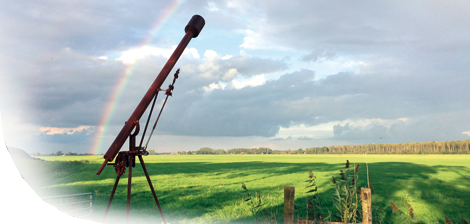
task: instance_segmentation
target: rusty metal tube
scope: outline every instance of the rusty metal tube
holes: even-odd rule
[[[113,160],[118,153],[130,134],[134,128],[136,123],[141,117],[151,102],[154,96],[165,80],[182,54],[184,50],[189,43],[191,39],[197,37],[205,24],[204,18],[198,15],[194,15],[189,22],[185,29],[186,34],[185,35],[159,74],[156,78],[143,98],[120,132],[103,157],[104,157],[105,161],[99,169],[97,175],[101,173],[105,166],[108,162]]]
[[[120,179],[120,178],[119,174],[117,177],[111,193],[111,195],[106,208],[105,213],[103,220],[103,224],[105,222],[108,212],[110,208],[111,204],[112,201],[117,187]]]

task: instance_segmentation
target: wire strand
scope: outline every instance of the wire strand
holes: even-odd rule
[[[151,116],[152,115],[156,100],[159,92],[157,90],[157,94],[156,92],[152,105],[148,118],[147,122],[146,123],[142,137],[140,142],[139,147],[140,149],[142,146],[143,141],[145,137],[145,136],[148,126]]]

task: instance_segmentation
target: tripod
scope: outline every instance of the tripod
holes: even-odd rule
[[[142,143],[153,108],[159,91],[165,91],[166,97],[156,122],[147,142],[147,145],[152,135],[167,99],[172,95],[173,86],[180,70],[178,68],[172,83],[166,91],[160,88],[168,75],[180,57],[192,38],[196,38],[199,34],[205,24],[205,20],[199,15],[194,15],[185,28],[185,35],[172,54],[169,59],[136,108],[103,157],[105,159],[103,163],[96,174],[99,175],[106,165],[114,165],[117,176],[108,204],[106,209],[104,218],[106,218],[111,203],[120,178],[122,177],[127,167],[129,168],[127,202],[127,223],[129,220],[131,190],[132,168],[135,167],[135,157],[137,156],[139,159],[145,174],[154,198],[160,212],[163,222],[166,223],[161,207],[153,187],[143,160],[142,155],[148,155],[147,146],[142,148]],[[139,147],[135,147],[135,137],[139,131],[139,121],[152,100],[153,97],[154,101],[147,122]],[[130,144],[129,151],[120,151],[128,136]],[[130,134],[135,126],[135,134]],[[107,164],[115,159],[114,163]]]
[[[129,168],[128,181],[127,201],[126,216],[126,220],[128,224],[129,222],[131,192],[132,172],[132,168],[135,167],[135,157],[138,157],[146,177],[155,201],[156,203],[164,224],[167,223],[158,199],[149,176],[143,159],[142,155],[148,155],[148,152],[144,150],[140,147],[135,147],[135,138],[139,131],[140,127],[138,121],[136,123],[136,129],[134,133],[129,136],[129,151],[120,151],[117,156],[114,163],[110,163],[106,165],[113,165],[117,174],[116,180],[112,190],[110,198],[108,202],[104,217],[105,221],[118,184],[120,179],[124,174],[127,166]]]

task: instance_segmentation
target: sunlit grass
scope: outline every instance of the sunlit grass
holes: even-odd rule
[[[465,218],[469,221],[470,213],[470,155],[370,155],[341,155],[194,155],[178,156],[172,155],[144,157],[145,162],[164,212],[170,223],[185,223],[189,222],[200,223],[241,223],[252,222],[241,186],[241,182],[245,183],[251,192],[260,192],[266,208],[278,214],[277,221],[282,220],[283,198],[283,186],[296,186],[296,206],[303,208],[306,202],[305,183],[310,168],[316,176],[320,194],[325,200],[325,206],[334,211],[332,204],[333,185],[330,177],[339,175],[339,170],[343,168],[347,158],[351,164],[360,163],[358,186],[367,186],[366,161],[369,165],[370,182],[374,185],[373,203],[386,211],[386,219],[398,222],[396,217],[392,214],[388,202],[392,201],[399,206],[401,201],[405,201],[413,205],[416,220],[426,223],[444,222],[444,214],[455,221]],[[38,194],[47,195],[73,194],[87,192],[94,192],[96,199],[93,219],[101,221],[116,175],[112,166],[107,166],[99,177],[95,174],[103,161],[102,156],[55,156],[41,158],[47,161],[45,165],[50,179],[50,183],[43,183],[37,190]],[[161,220],[140,164],[133,168],[131,214],[135,223]],[[109,215],[109,224],[125,215],[128,168],[118,186]],[[294,217],[305,215],[305,211],[298,209]]]

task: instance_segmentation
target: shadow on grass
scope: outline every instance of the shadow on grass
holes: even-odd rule
[[[261,193],[262,199],[267,201],[264,211],[276,213],[276,218],[281,224],[283,211],[283,188],[278,189],[271,186],[251,187],[256,182],[267,178],[283,176],[284,180],[279,180],[279,186],[306,186],[303,181],[307,179],[309,168],[315,174],[319,172],[329,173],[328,177],[317,177],[320,188],[328,190],[320,193],[325,202],[324,206],[334,213],[334,207],[332,203],[333,186],[331,176],[338,176],[340,169],[344,169],[344,163],[334,164],[316,163],[252,162],[216,163],[193,162],[185,163],[145,163],[155,186],[160,186],[158,182],[166,180],[156,178],[152,175],[168,175],[170,181],[176,174],[188,177],[204,177],[206,181],[219,180],[218,184],[204,186],[189,183],[184,186],[177,186],[169,191],[165,188],[157,187],[157,193],[167,219],[172,223],[204,222],[205,219],[215,223],[253,223],[247,204],[242,202],[246,197],[241,188],[241,182],[246,183],[248,188],[254,192]],[[460,219],[470,220],[470,169],[462,166],[429,166],[411,163],[393,162],[369,163],[369,177],[374,186],[373,206],[384,210],[384,219],[386,223],[399,223],[403,221],[396,213],[392,213],[389,202],[397,204],[406,213],[406,209],[401,202],[405,201],[413,206],[417,223],[445,223],[444,214],[457,224]],[[49,171],[53,181],[47,186],[42,186],[43,189],[53,189],[56,194],[64,194],[90,192],[95,192],[95,206],[93,219],[101,221],[116,175],[112,166],[108,166],[99,177],[95,174],[99,165],[85,162],[62,165],[58,162],[53,162]],[[133,182],[131,213],[135,219],[158,221],[160,218],[146,181]],[[110,216],[118,216],[125,213],[127,186],[127,174],[121,180],[112,204]],[[305,219],[305,211],[299,210],[306,207],[306,196],[297,196],[295,202],[298,208],[295,218]],[[367,186],[365,164],[361,164],[358,186]],[[438,178],[440,172],[453,173],[456,177],[454,181],[444,181]],[[144,174],[138,162],[133,170],[133,178],[143,177]],[[306,189],[297,187],[295,195],[304,195]],[[290,175],[305,174],[305,178],[287,179]],[[225,186],[217,188],[221,179]],[[54,183],[63,185],[53,187]],[[240,178],[244,181],[232,181]],[[263,198],[271,194],[272,198]],[[328,178],[328,182],[322,179]]]

